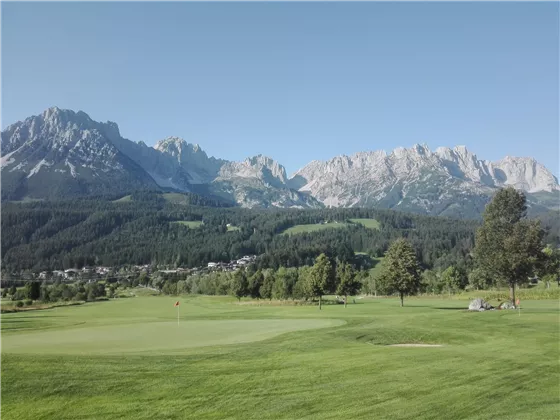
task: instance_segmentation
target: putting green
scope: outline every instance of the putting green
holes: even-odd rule
[[[206,320],[182,321],[178,326],[176,322],[152,322],[123,325],[115,325],[91,327],[79,327],[59,330],[41,331],[2,336],[2,353],[66,354],[92,355],[97,354],[125,354],[143,352],[177,353],[186,348],[233,344],[264,340],[287,332],[321,328],[342,325],[345,321],[334,319],[261,319],[257,320]]]

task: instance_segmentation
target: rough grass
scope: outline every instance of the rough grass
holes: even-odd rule
[[[186,226],[192,229],[198,228],[202,225],[202,221],[175,221],[170,223],[174,224],[178,224]]]
[[[326,305],[321,312],[314,306],[264,306],[238,305],[234,299],[222,297],[140,297],[2,316],[2,419],[111,419],[120,418],[143,419],[210,419],[225,418],[248,419],[487,419],[496,417],[510,419],[556,419],[560,407],[558,395],[559,309],[556,300],[524,301],[520,317],[517,311],[467,312],[468,299],[407,299],[400,309],[398,299],[361,299],[345,308],[341,305]],[[185,345],[184,337],[162,331],[165,337],[143,330],[156,325],[176,327],[176,310],[171,304],[180,299],[181,322],[225,322],[218,330],[199,326],[193,329],[193,339],[223,338],[235,331],[263,331],[260,324],[269,322],[270,327],[304,325],[313,320],[336,321],[333,325],[299,331],[284,331],[259,341],[192,347]],[[100,338],[107,347],[115,337],[114,349],[122,354],[100,354],[94,351]],[[10,345],[37,334],[45,339],[10,351]],[[442,344],[441,348],[389,347],[393,344]],[[93,338],[72,344],[57,337],[71,338],[74,333]],[[121,347],[123,337],[132,338],[136,345]]]
[[[516,299],[525,300],[560,299],[560,289],[554,282],[550,288],[538,287],[516,289],[515,293]],[[494,300],[499,301],[509,300],[510,296],[509,289],[504,288],[499,290],[490,290],[470,291],[461,294],[457,296],[462,299],[469,297],[472,298],[482,298],[488,301]]]
[[[332,222],[325,224],[306,224],[296,225],[284,230],[281,234],[289,235],[309,232],[313,232],[333,228],[343,228],[349,226],[345,223],[336,223]]]
[[[378,229],[380,228],[380,224],[376,219],[360,218],[357,218],[353,219],[349,219],[352,223],[359,224],[360,224],[366,228],[379,230]]]

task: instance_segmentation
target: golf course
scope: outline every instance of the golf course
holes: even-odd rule
[[[2,314],[2,419],[223,419],[491,419],[556,419],[560,410],[558,399],[559,304],[557,300],[529,300],[521,302],[521,310],[468,312],[468,298],[408,298],[401,309],[398,298],[362,298],[347,306],[325,304],[320,312],[315,305],[282,305],[266,300],[235,299],[231,297],[185,296],[139,296],[130,298]]]

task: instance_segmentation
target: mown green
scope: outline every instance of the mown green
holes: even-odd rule
[[[556,419],[559,411],[559,306],[556,300],[523,301],[521,311],[467,312],[468,300],[408,298],[401,309],[397,299],[356,298],[356,305],[325,305],[321,312],[316,306],[277,306],[226,297],[138,297],[37,311],[2,315],[2,419],[155,419],[273,419],[492,419]],[[180,344],[189,338],[179,332],[192,331],[192,340],[227,340],[213,345],[194,347]],[[442,348],[399,348],[386,345],[402,343],[442,344]],[[180,300],[181,325],[177,327],[175,301]],[[238,335],[251,334],[244,343],[228,339]]]

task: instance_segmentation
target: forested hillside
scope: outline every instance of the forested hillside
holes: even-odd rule
[[[346,260],[353,260],[355,252],[366,252],[373,256],[382,256],[392,241],[399,237],[407,237],[415,247],[420,262],[427,268],[444,268],[452,264],[461,266],[469,263],[469,254],[472,249],[477,222],[413,215],[387,210],[365,209],[334,209],[300,210],[291,209],[263,210],[221,207],[223,203],[192,194],[178,195],[143,192],[114,201],[95,199],[52,202],[40,201],[25,203],[2,203],[2,268],[9,271],[78,268],[87,265],[111,266],[133,264],[151,264],[188,267],[202,266],[211,261],[227,261],[248,254],[259,254],[258,265],[263,268],[271,268],[310,265],[320,253]],[[332,222],[320,230],[287,235],[282,233],[292,226]],[[353,223],[349,219],[376,219],[375,229],[361,223]],[[547,242],[558,243],[557,225],[547,237]],[[180,221],[202,221],[197,228],[189,225]],[[557,223],[557,218],[551,216],[544,222],[549,225]]]

